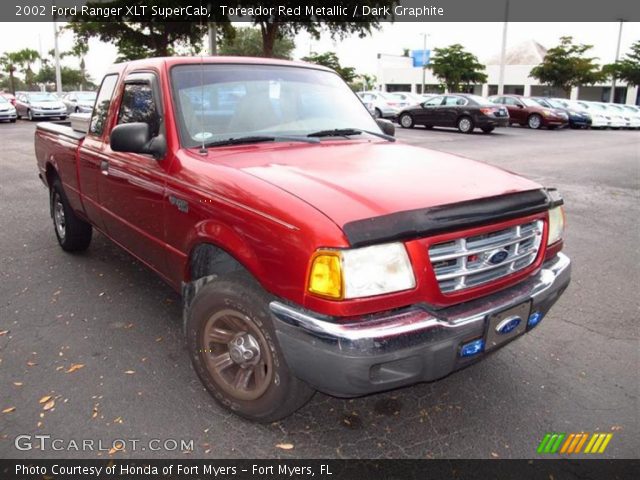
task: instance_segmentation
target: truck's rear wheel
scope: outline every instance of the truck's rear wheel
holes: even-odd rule
[[[188,347],[194,368],[206,388],[221,405],[239,415],[252,420],[262,422],[272,422],[288,416],[304,405],[313,396],[314,390],[292,375],[285,361],[277,340],[268,308],[270,297],[244,272],[235,272],[224,279],[210,281],[199,290],[188,309],[186,329]]]
[[[92,235],[92,226],[76,216],[68,202],[60,181],[57,177],[52,184],[50,195],[51,209],[55,233],[59,243],[63,250],[71,252],[76,251],[82,251],[87,249],[91,241]]]

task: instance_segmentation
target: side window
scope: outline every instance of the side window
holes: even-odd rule
[[[510,97],[504,97],[504,104],[508,105],[513,106],[517,105],[518,103],[514,98]]]
[[[99,136],[103,133],[111,100],[117,83],[118,76],[114,74],[105,76],[99,91],[96,101],[91,120],[89,131],[92,135]]]
[[[466,105],[466,102],[467,103],[465,99],[461,97],[451,96],[446,96],[445,99],[444,105],[447,106],[459,106]]]
[[[152,87],[146,83],[131,83],[125,85],[117,123],[119,124],[134,123],[147,123],[151,128],[151,135],[156,136],[159,132],[159,115],[155,104]]]
[[[439,106],[442,104],[443,98],[442,96],[437,96],[426,101],[424,105],[432,107]]]

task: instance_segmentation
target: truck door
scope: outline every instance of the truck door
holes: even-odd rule
[[[107,162],[101,165],[100,196],[106,230],[111,238],[120,244],[161,275],[166,277],[166,265],[164,225],[164,194],[168,169],[172,157],[167,153],[166,158],[156,159],[150,155],[133,153],[114,152],[106,141],[105,151],[109,154]],[[120,97],[120,102],[113,127],[119,124],[139,122],[150,124],[152,137],[165,133],[163,107],[158,78],[154,72],[131,72],[124,80]]]
[[[83,208],[88,218],[101,230],[105,230],[99,196],[98,186],[101,175],[100,165],[108,159],[104,151],[104,138],[106,134],[106,124],[114,91],[118,80],[118,74],[109,74],[103,79],[92,115],[88,132],[79,151],[78,160],[78,177]]]

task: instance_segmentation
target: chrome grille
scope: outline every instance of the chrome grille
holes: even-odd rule
[[[429,249],[429,255],[440,289],[444,293],[455,292],[487,283],[521,270],[531,265],[535,260],[541,244],[543,225],[542,219],[504,229],[492,231],[486,233],[432,245]]]

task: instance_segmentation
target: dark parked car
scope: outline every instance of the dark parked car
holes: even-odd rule
[[[96,92],[86,91],[74,91],[68,93],[61,98],[66,107],[68,113],[91,113],[96,99]]]
[[[570,128],[590,128],[592,124],[592,119],[586,109],[573,106],[569,102],[561,100],[544,97],[530,97],[542,106],[548,108],[563,111],[568,117]]]
[[[403,109],[398,116],[398,121],[403,128],[412,128],[416,125],[424,125],[427,129],[435,126],[448,127],[457,127],[461,133],[471,133],[475,128],[479,128],[486,133],[490,133],[497,127],[508,127],[509,115],[506,108],[498,106],[482,97],[468,94],[452,94],[450,95],[439,95],[431,98],[418,105],[413,106]]]
[[[497,104],[506,106],[509,112],[510,119],[510,123],[528,127],[534,129],[545,127],[549,129],[554,129],[558,127],[565,127],[568,123],[568,115],[562,111],[555,109],[544,107],[537,102],[530,98],[517,95],[500,95],[489,97],[492,102]]]
[[[16,94],[16,102],[15,106],[17,111],[18,118],[27,117],[30,121],[39,118],[51,118],[55,117],[63,119],[67,118],[67,109],[63,102],[56,96],[48,92],[21,92]]]

